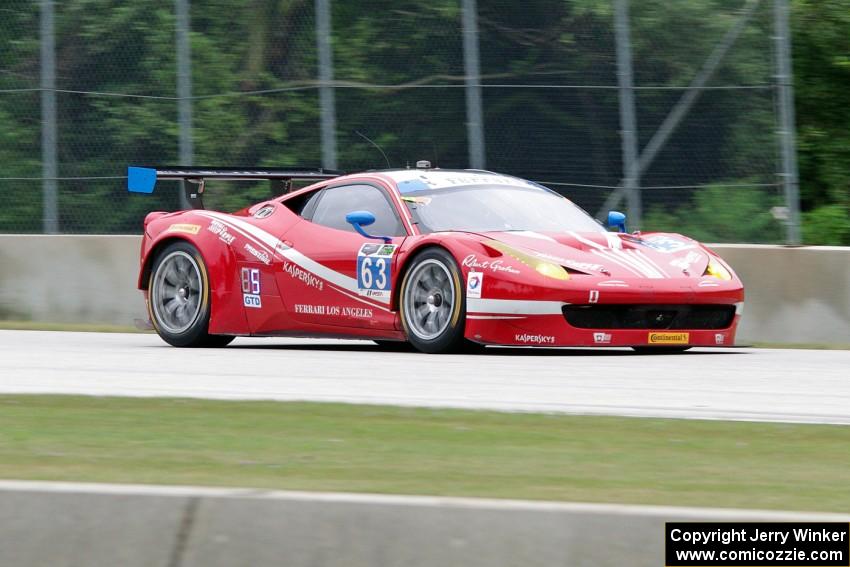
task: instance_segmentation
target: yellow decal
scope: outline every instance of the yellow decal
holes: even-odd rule
[[[460,313],[461,300],[456,300],[452,317],[451,325],[453,326],[457,325]],[[461,287],[459,278],[458,274],[452,271],[453,280],[455,288],[455,296],[459,298],[461,291]]]
[[[648,336],[648,344],[689,344],[689,333],[683,332],[650,332]]]
[[[569,274],[562,266],[535,258],[499,241],[491,240],[487,240],[484,244],[501,252],[528,266],[532,267],[538,272],[543,275],[554,279],[563,280],[570,280]]]
[[[417,197],[413,196],[402,196],[401,198],[403,202],[408,202],[413,204],[426,205],[430,204],[431,200],[431,197],[427,197],[421,196]]]
[[[198,234],[200,229],[200,225],[190,224],[172,224],[165,232],[180,232],[194,235]]]

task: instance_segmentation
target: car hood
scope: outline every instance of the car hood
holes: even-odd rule
[[[521,231],[479,233],[483,237],[509,246],[505,253],[510,254],[510,248],[536,259],[561,265],[571,272],[613,278],[642,278],[653,279],[701,277],[706,269],[709,259],[707,252],[696,241],[677,234],[657,233],[642,235],[602,232],[582,232],[552,233]]]

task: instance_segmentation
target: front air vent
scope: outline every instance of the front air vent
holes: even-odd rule
[[[564,317],[571,326],[584,329],[633,329],[714,330],[728,328],[734,320],[735,312],[735,305],[568,305],[563,307]]]

